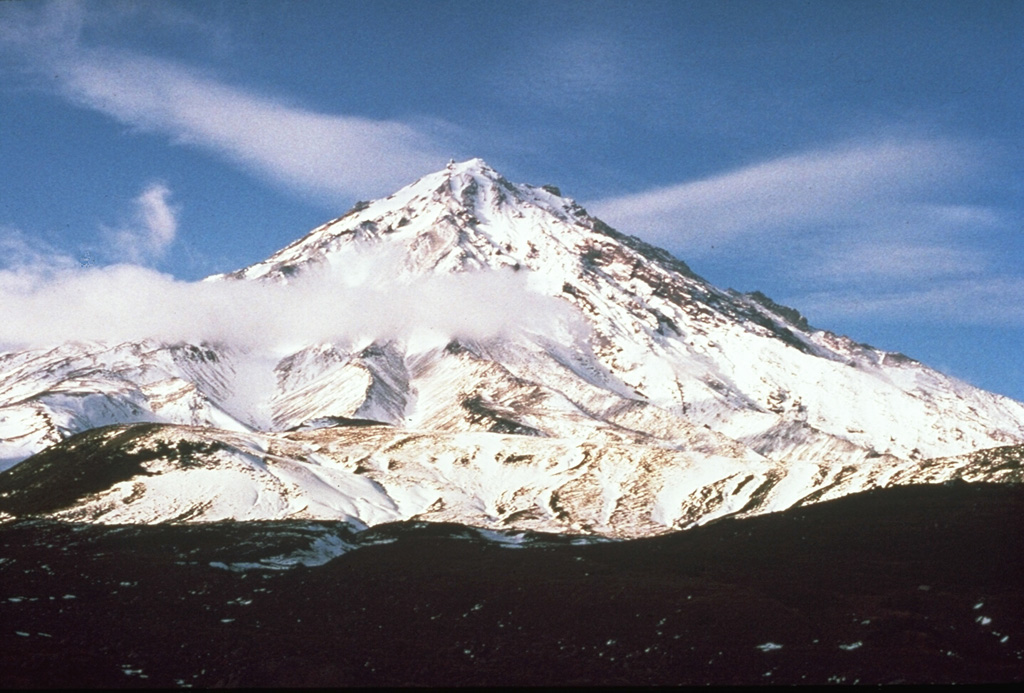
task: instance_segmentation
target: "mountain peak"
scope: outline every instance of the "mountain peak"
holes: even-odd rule
[[[450,190],[456,203],[471,209],[477,205],[477,198],[483,190],[499,187],[512,191],[515,187],[497,171],[490,166],[482,159],[475,158],[460,163],[450,162],[444,173],[447,179]]]
[[[611,230],[590,217],[575,201],[561,196],[557,187],[513,184],[479,157],[460,162],[450,161],[446,168],[427,175],[383,199],[357,202],[347,213],[319,227],[266,260],[226,276],[231,278],[285,281],[301,271],[302,266],[331,264],[333,256],[365,243],[383,244],[399,249],[407,257],[406,268],[416,273],[427,271],[446,272],[489,268],[537,266],[552,256],[541,248],[563,255],[581,250],[580,234],[605,233]]]
[[[472,173],[491,174],[498,175],[496,171],[481,158],[472,158],[462,162],[457,162],[453,159],[448,163],[447,170],[454,173]]]

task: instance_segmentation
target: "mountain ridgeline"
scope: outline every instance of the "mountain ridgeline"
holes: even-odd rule
[[[761,514],[878,487],[950,481],[1019,481],[1024,405],[951,378],[913,360],[814,328],[798,313],[757,292],[745,294],[713,287],[671,254],[608,227],[554,187],[512,184],[480,160],[471,160],[424,177],[384,199],[361,203],[256,265],[206,280],[286,291],[373,291],[357,328],[298,344],[167,343],[154,339],[123,343],[81,342],[0,354],[0,470],[0,513],[102,523],[310,519],[343,521],[362,527],[403,520],[453,522],[487,528],[625,537],[653,535],[731,515]]]

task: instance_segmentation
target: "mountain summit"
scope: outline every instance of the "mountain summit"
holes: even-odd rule
[[[580,252],[594,232],[661,259],[675,270],[690,274],[685,264],[635,238],[623,236],[593,217],[553,186],[514,185],[480,159],[473,159],[424,177],[382,200],[358,203],[343,216],[330,221],[262,262],[225,276],[238,279],[286,279],[313,265],[331,261],[332,256],[349,245],[385,242],[402,246],[408,272],[453,272],[509,268],[516,270],[527,268],[551,275],[556,269],[579,265],[585,258]]]
[[[332,297],[366,296],[359,329],[302,344],[257,348],[226,343],[78,343],[0,355],[0,466],[0,510],[106,522],[304,517],[334,518],[369,524],[402,519],[450,520],[483,526],[633,536],[660,532],[732,513],[766,512],[877,486],[963,477],[998,480],[1010,472],[969,453],[1024,442],[1024,405],[952,379],[902,355],[882,351],[813,327],[797,312],[759,294],[717,289],[670,254],[611,228],[553,187],[511,183],[478,158],[432,173],[384,199],[361,203],[261,262],[207,281],[284,291],[326,287]],[[102,478],[56,494],[49,481]]]

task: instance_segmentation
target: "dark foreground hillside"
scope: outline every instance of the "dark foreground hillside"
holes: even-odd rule
[[[776,515],[719,523],[696,530],[633,542],[575,545],[563,538],[540,538],[513,549],[456,526],[394,525],[355,536],[344,524],[279,523],[113,528],[22,522],[0,525],[0,687],[106,686],[312,686],[410,684],[652,684],[998,682],[1024,680],[1024,487],[957,484],[876,491]],[[318,566],[273,570],[251,566],[263,559],[302,555],[302,549],[335,550],[345,542],[374,543]]]

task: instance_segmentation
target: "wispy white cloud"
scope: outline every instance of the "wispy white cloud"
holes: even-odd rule
[[[590,209],[614,226],[698,254],[720,246],[771,233],[789,232],[819,225],[837,226],[860,225],[864,219],[878,219],[880,207],[891,209],[931,186],[965,174],[972,166],[964,147],[948,141],[866,142],[779,158],[708,178],[589,203]]]
[[[0,225],[0,270],[17,273],[21,276],[49,276],[99,262],[153,265],[165,255],[176,239],[178,227],[178,208],[170,202],[172,193],[164,183],[155,182],[148,184],[131,203],[131,210],[124,222],[116,226],[100,225],[101,242],[70,249],[66,247],[58,248],[38,234],[30,234],[20,229]]]
[[[101,112],[131,127],[168,136],[177,143],[210,151],[261,177],[332,204],[352,197],[387,193],[420,174],[441,167],[450,155],[435,134],[446,127],[445,123],[424,121],[416,123],[319,112],[224,82],[211,73],[184,64],[132,52],[90,47],[79,39],[84,16],[80,6],[67,7],[70,3],[45,4],[38,13],[24,12],[0,32],[0,44],[23,58],[39,84],[86,108]]]
[[[16,270],[23,274],[42,275],[54,270],[77,268],[78,263],[71,257],[61,252],[45,241],[16,228],[0,225],[0,270]]]
[[[871,293],[859,293],[841,290],[808,294],[800,298],[801,310],[812,316],[827,316],[831,319],[851,318],[890,321],[896,316],[901,323],[941,323],[953,325],[986,325],[1019,326],[1024,324],[1024,276],[998,276],[967,279],[957,278],[940,281],[907,284],[899,288]]]
[[[986,240],[1007,227],[1008,221],[995,209],[965,205],[936,205],[898,201],[881,205],[855,218],[844,220],[838,229],[803,229],[796,239],[808,247],[807,251],[792,263],[793,270],[822,284],[849,284],[861,292],[875,288],[886,290],[889,284],[913,285],[940,279],[974,279],[992,271],[993,247]]]
[[[872,282],[887,281],[918,282],[945,277],[972,277],[982,274],[988,266],[988,252],[977,248],[923,244],[912,241],[904,242],[895,239],[878,242],[860,241],[841,243],[815,255],[803,270],[806,275],[826,281],[850,282],[855,279]]]
[[[747,267],[784,268],[788,284],[805,287],[804,292],[780,297],[812,315],[833,318],[860,316],[883,320],[941,320],[959,323],[1024,322],[1023,310],[1005,309],[1006,299],[1020,296],[1024,278],[1017,274],[997,274],[992,238],[1010,227],[1010,220],[997,208],[970,204],[936,203],[935,199],[957,200],[973,175],[985,169],[984,157],[970,146],[946,140],[909,139],[854,143],[771,160],[705,179],[591,203],[586,206],[615,227],[665,245],[687,259],[714,260]],[[765,269],[765,276],[784,270]]]
[[[161,258],[174,241],[177,233],[177,209],[170,204],[171,190],[163,183],[150,183],[133,202],[133,216],[130,223],[107,231],[110,249],[109,254],[121,261],[146,264]]]
[[[61,92],[76,102],[142,129],[167,134],[180,143],[211,150],[268,179],[328,201],[386,192],[409,180],[412,172],[425,172],[443,165],[445,158],[439,145],[424,133],[407,123],[319,113],[233,87],[177,64],[133,54],[86,52],[64,68]]]

